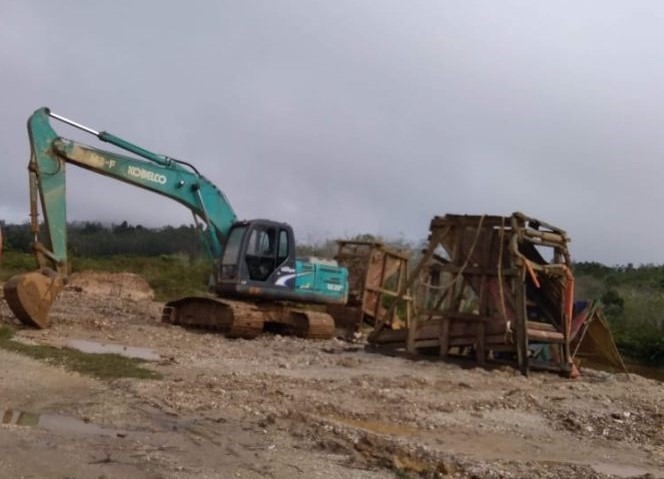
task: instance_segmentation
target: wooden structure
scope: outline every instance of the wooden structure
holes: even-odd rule
[[[571,373],[570,332],[573,304],[573,279],[567,245],[570,239],[563,230],[518,212],[508,216],[487,216],[450,215],[432,218],[428,246],[394,304],[395,308],[407,295],[407,291],[414,290],[415,302],[406,302],[412,309],[406,330],[397,331],[386,322],[378,323],[368,339],[375,344],[403,344],[412,353],[434,349],[443,359],[452,353],[464,354],[473,353],[479,366],[488,358],[511,361],[526,375],[530,368],[542,365]],[[547,361],[538,361],[541,356],[546,356]]]
[[[357,332],[364,324],[374,325],[379,322],[388,323],[394,327],[405,326],[408,322],[407,315],[413,308],[395,308],[390,310],[390,318],[386,316],[388,310],[402,290],[406,291],[405,286],[408,279],[408,254],[390,247],[379,241],[337,240],[338,249],[335,258],[339,264],[349,269],[349,297],[346,305],[328,305],[328,311],[334,318],[337,326]],[[405,292],[402,296],[402,301],[410,301],[410,297]]]

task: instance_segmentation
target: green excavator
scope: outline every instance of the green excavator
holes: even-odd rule
[[[28,120],[31,155],[29,164],[30,214],[34,237],[33,248],[38,264],[38,270],[14,276],[4,286],[5,298],[15,316],[24,324],[40,328],[49,327],[49,310],[65,283],[69,272],[65,188],[67,163],[167,196],[190,209],[213,268],[211,288],[216,295],[180,298],[165,304],[162,317],[165,322],[186,326],[217,329],[233,337],[251,338],[268,329],[309,338],[330,338],[335,332],[333,317],[308,304],[345,304],[348,294],[348,270],[328,261],[312,259],[296,259],[296,244],[292,228],[288,224],[262,219],[239,222],[225,195],[191,164],[149,151],[106,132],[99,132],[51,112],[47,107],[34,112]],[[55,119],[91,134],[136,156],[129,156],[99,149],[60,137],[50,125],[50,119]],[[39,237],[40,226],[38,219],[40,205],[47,238],[42,242]]]

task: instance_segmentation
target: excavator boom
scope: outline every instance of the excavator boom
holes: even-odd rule
[[[150,152],[106,132],[99,132],[52,113],[46,107],[36,111],[29,119],[28,128],[31,146],[31,159],[29,164],[31,193],[31,212],[33,231],[37,232],[37,198],[41,198],[41,206],[48,232],[49,242],[44,253],[52,261],[50,266],[58,272],[67,263],[65,186],[66,182],[66,164],[70,163],[97,173],[146,189],[175,200],[191,210],[196,220],[204,224],[202,239],[210,259],[221,258],[223,241],[237,218],[225,195],[191,165],[171,158]],[[101,141],[105,141],[142,157],[136,158],[98,149],[59,137],[50,125],[49,118],[55,118],[97,136]]]

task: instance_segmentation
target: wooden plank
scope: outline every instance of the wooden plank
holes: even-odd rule
[[[536,330],[554,332],[558,332],[558,331],[554,325],[547,323],[528,320],[527,323],[527,329],[530,330]]]
[[[504,334],[506,331],[506,324],[502,321],[487,322],[481,323],[470,323],[455,320],[451,322],[450,331],[450,337],[466,336],[475,334],[479,325],[482,324],[484,328],[485,334]]]
[[[430,230],[447,227],[477,227],[479,224],[482,217],[484,218],[482,224],[483,227],[495,227],[500,226],[504,218],[500,216],[485,215],[484,217],[480,215],[449,215],[449,214],[442,217],[438,216],[433,218],[430,225]]]
[[[419,316],[417,332],[415,339],[435,338],[439,337],[442,319],[425,322],[421,321],[422,316]],[[476,322],[465,322],[451,319],[449,329],[449,336],[453,337],[474,335],[476,330],[475,328]],[[501,319],[498,321],[486,322],[485,329],[486,334],[505,334],[506,330],[506,325]]]
[[[377,332],[372,333],[369,339],[372,343],[380,344],[397,343],[405,344],[407,340],[407,336],[408,332],[406,329],[392,330],[383,328],[383,329]]]
[[[516,345],[512,343],[505,343],[501,344],[492,344],[490,348],[491,351],[498,352],[516,352]]]
[[[476,341],[476,360],[478,365],[484,366],[486,357],[485,346],[485,332],[484,323],[480,323],[475,327],[477,328]]]
[[[415,341],[418,331],[418,318],[416,315],[411,321],[407,321],[408,327],[407,331],[406,344],[407,351],[414,354],[415,352]],[[407,309],[407,320],[408,318],[408,305],[406,305]]]
[[[437,245],[434,245],[431,240],[426,251],[420,261],[416,266],[406,281],[402,283],[397,296],[399,298],[406,297],[408,293],[414,284],[425,265],[429,262],[433,255]],[[374,330],[369,334],[368,339],[371,342],[381,343],[379,337],[385,327],[385,323],[381,321],[376,326]],[[392,317],[398,303],[398,301],[394,301],[387,310],[386,317]],[[438,235],[443,235],[447,234],[447,231],[438,232]],[[412,302],[412,297],[409,297],[409,303]]]
[[[476,335],[471,335],[473,336],[469,336],[454,338],[450,338],[449,345],[450,347],[457,346],[471,346],[475,345],[476,339]],[[505,344],[505,335],[485,335],[485,344],[487,347],[487,349],[493,349],[494,345],[501,345]],[[418,345],[419,341],[415,344]]]
[[[382,294],[392,297],[399,297],[399,300],[410,301],[413,299],[411,295],[399,295],[399,291],[393,290],[389,290],[384,288],[371,286],[365,286],[365,290],[370,292]]]
[[[449,352],[449,343],[450,337],[449,333],[450,327],[450,318],[442,318],[440,322],[439,347],[439,354],[441,358],[446,358]]]
[[[471,322],[487,322],[493,320],[497,320],[502,321],[502,319],[497,317],[493,317],[483,316],[477,314],[457,312],[446,312],[446,316],[456,320],[459,320]]]
[[[420,317],[425,317],[425,316],[431,319],[439,319],[448,315],[448,312],[441,309],[421,309],[417,311],[417,312]]]
[[[529,340],[541,342],[565,343],[565,338],[563,333],[557,332],[553,332],[537,330],[527,330],[527,336]]]
[[[440,344],[439,339],[429,339],[425,340],[420,340],[416,341],[415,345],[415,349],[422,348],[430,348],[439,347]]]
[[[514,281],[516,297],[516,322],[515,326],[516,336],[517,362],[519,370],[524,376],[528,376],[528,339],[526,327],[526,311],[525,284],[515,278]]]
[[[568,238],[560,234],[551,232],[542,231],[538,231],[531,229],[524,229],[523,234],[528,237],[532,237],[540,239],[546,241],[560,244],[561,246],[565,246],[568,241]]]
[[[465,275],[479,275],[498,276],[498,271],[497,267],[491,267],[469,266],[462,270]],[[437,269],[445,273],[455,274],[461,271],[461,266],[453,264],[446,264],[441,266]],[[511,268],[502,270],[501,275],[506,277],[519,275],[522,272],[518,269]]]

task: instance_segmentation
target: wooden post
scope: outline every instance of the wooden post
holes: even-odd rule
[[[485,343],[485,321],[480,321],[475,325],[476,329],[476,361],[479,366],[484,366],[486,358]]]
[[[440,323],[439,346],[439,356],[442,358],[446,358],[449,353],[449,342],[450,318],[446,317],[441,318]]]
[[[522,264],[522,274],[514,279],[514,292],[516,296],[516,323],[515,327],[516,333],[516,339],[517,361],[519,370],[524,376],[528,375],[529,364],[528,359],[528,341],[527,332],[526,301],[525,268]]]

